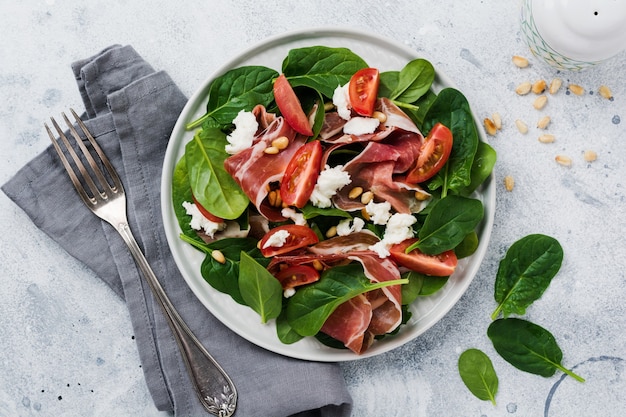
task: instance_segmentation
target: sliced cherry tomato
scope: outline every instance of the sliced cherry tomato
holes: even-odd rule
[[[209,220],[215,223],[220,223],[224,222],[224,219],[214,215],[207,210],[196,200],[195,196],[191,195],[194,203],[195,204],[202,215]]]
[[[279,271],[275,276],[281,283],[284,289],[292,288],[314,282],[319,280],[320,276],[319,272],[310,266],[304,265],[293,265]]]
[[[437,255],[428,255],[423,253],[416,248],[407,254],[405,250],[419,239],[415,238],[408,239],[398,244],[394,245],[389,249],[391,258],[396,261],[400,265],[413,271],[427,275],[436,276],[448,276],[453,273],[457,265],[457,257],[454,251],[450,250]]]
[[[276,227],[272,229],[264,235],[260,242],[260,250],[264,257],[269,257],[274,256],[317,243],[319,240],[317,236],[313,230],[307,226],[290,224]],[[282,246],[266,245],[269,240],[277,233],[282,231],[286,231],[288,234]]]
[[[452,150],[453,140],[452,132],[443,124],[437,123],[430,131],[421,147],[419,155],[415,164],[407,175],[407,181],[411,183],[421,183],[431,178],[444,166],[448,159]]]
[[[309,121],[303,110],[299,100],[284,74],[281,74],[276,80],[273,86],[273,90],[276,103],[282,115],[290,126],[297,132],[306,136],[312,136],[313,132]]]
[[[379,84],[379,71],[374,68],[366,68],[358,71],[352,76],[349,85],[349,93],[350,103],[355,112],[363,116],[372,116],[378,92]]]
[[[318,140],[314,140],[299,148],[288,164],[283,176],[280,186],[280,195],[283,202],[288,205],[302,208],[308,201],[314,188],[321,169],[321,162],[323,153],[321,144]]]

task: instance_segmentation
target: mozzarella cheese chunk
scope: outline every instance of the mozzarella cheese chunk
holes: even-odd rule
[[[196,204],[188,202],[183,202],[182,204],[186,211],[186,213],[192,217],[189,226],[195,230],[204,230],[205,233],[212,238],[216,232],[224,230],[226,227],[226,223],[220,223],[214,222],[204,217],[198,208]]]
[[[334,91],[332,99],[333,103],[337,109],[337,112],[340,117],[345,120],[349,120],[351,117],[351,106],[349,96],[349,83],[347,83],[343,86],[338,86]]]
[[[281,247],[285,244],[287,239],[290,235],[287,230],[279,230],[271,235],[265,243],[264,242],[263,249],[271,247]]]
[[[414,233],[412,226],[417,220],[412,214],[395,213],[388,220],[382,240],[373,245],[370,246],[369,249],[375,251],[380,258],[385,258],[390,255],[389,248],[393,245],[413,237]]]
[[[230,154],[235,154],[250,147],[254,140],[255,135],[258,129],[258,123],[256,118],[253,113],[241,110],[233,121],[235,129],[227,138],[228,143],[225,147],[225,151]]]
[[[370,219],[374,224],[381,225],[385,225],[391,216],[391,204],[388,202],[376,203],[372,200],[365,207],[366,211],[370,217]]]
[[[356,217],[353,219],[345,219],[339,222],[337,226],[337,234],[340,236],[346,236],[352,233],[356,233],[361,231],[364,227],[365,223],[362,218]]]
[[[343,170],[343,166],[341,165],[331,168],[327,165],[320,173],[310,198],[311,203],[315,206],[321,208],[327,208],[331,206],[331,199],[336,193],[339,190],[350,183],[351,179],[349,174]]]
[[[347,121],[344,126],[343,130],[345,134],[356,135],[361,135],[370,134],[374,132],[380,124],[379,120],[375,118],[363,117],[354,117]]]

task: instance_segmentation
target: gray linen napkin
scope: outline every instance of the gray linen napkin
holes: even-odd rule
[[[118,170],[127,191],[129,203],[128,211],[130,226],[157,276],[185,321],[234,381],[240,394],[236,416],[278,417],[291,415],[341,417],[351,415],[351,400],[339,367],[335,364],[302,361],[275,354],[253,345],[232,332],[211,315],[195,297],[182,278],[169,251],[161,221],[159,189],[163,157],[170,134],[186,99],[166,73],[156,72],[131,47],[114,45],[87,59],[74,63],[72,67],[85,107],[86,124]],[[208,415],[198,401],[169,328],[125,245],[112,227],[101,221],[85,207],[74,190],[53,149],[49,147],[25,166],[2,187],[3,191],[28,214],[34,223],[72,255],[87,265],[126,301],[129,311],[148,388],[158,409],[171,411],[177,416],[197,416]]]

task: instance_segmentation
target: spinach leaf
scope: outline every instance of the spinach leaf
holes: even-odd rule
[[[458,365],[459,373],[464,383],[470,391],[478,398],[482,400],[489,401],[494,405],[496,405],[495,397],[497,392],[499,383],[498,378],[492,363],[488,356],[483,352],[477,349],[468,349],[461,354],[458,361]]]
[[[494,296],[498,306],[491,316],[493,320],[502,312],[505,318],[511,314],[524,314],[527,307],[540,298],[560,268],[563,258],[563,249],[557,240],[551,237],[539,234],[531,234],[515,242],[509,249],[505,257],[500,262],[496,277]]]
[[[523,371],[547,377],[552,376],[558,369],[580,382],[584,382],[584,379],[561,365],[562,352],[551,333],[540,326],[525,320],[514,318],[499,319],[491,323],[487,333],[492,342],[495,349],[505,360],[515,367]]]
[[[261,322],[265,323],[269,320],[278,317],[282,308],[282,299],[283,291],[282,286],[278,280],[265,268],[243,250],[240,257],[239,272],[239,288],[242,296],[247,305],[257,312],[261,318]]]
[[[190,185],[194,196],[203,207],[216,216],[226,219],[236,219],[247,209],[249,202],[248,198],[235,181],[226,171],[224,167],[224,161],[230,155],[223,150],[227,142],[225,133],[216,128],[206,128],[195,133],[193,140],[187,143],[185,150],[185,156]]]
[[[319,216],[331,217],[344,218],[352,218],[352,215],[350,213],[337,208],[332,207],[326,208],[320,208],[308,203],[301,210],[303,215],[305,219],[309,220]]]
[[[409,282],[401,287],[402,301],[402,305],[409,305],[419,297],[431,295],[440,290],[447,282],[449,277],[430,276],[411,271],[402,274],[402,278],[407,279]]]
[[[360,294],[387,286],[408,283],[405,279],[395,280],[373,284],[365,275],[362,266],[358,263],[352,263],[347,265],[335,267],[324,272],[319,281],[301,288],[289,299],[286,312],[288,321],[292,328],[299,334],[303,336],[312,336],[319,332],[325,321],[336,308],[341,304]]]
[[[424,59],[416,59],[411,61],[399,72],[397,85],[388,98],[406,103],[413,103],[423,96],[430,88],[435,78],[435,72],[434,68],[430,62]]]
[[[276,327],[277,335],[280,341],[285,344],[292,344],[304,338],[293,330],[289,324],[287,319],[286,310],[283,308],[280,315],[276,319]]]
[[[378,97],[391,97],[393,91],[396,90],[398,85],[400,71],[386,71],[379,74],[379,82]]]
[[[484,213],[483,204],[478,200],[454,195],[450,195],[438,201],[437,201],[428,214],[418,234],[419,240],[406,250],[407,253],[416,248],[427,254],[435,255],[454,248],[462,242],[469,233],[473,231],[483,218]]]
[[[492,172],[497,159],[496,151],[489,145],[485,142],[479,141],[477,149],[471,169],[471,179],[469,185],[458,189],[458,194],[468,196],[472,194],[489,176]]]
[[[175,214],[183,234],[189,238],[201,244],[204,243],[195,230],[190,225],[191,216],[186,213],[183,203],[192,201],[192,193],[186,164],[186,160],[183,156],[177,163],[174,170],[172,178],[172,202]]]
[[[445,88],[438,95],[426,114],[422,131],[427,132],[438,122],[442,123],[452,131],[454,141],[451,153],[447,163],[428,183],[428,189],[434,190],[442,187],[442,196],[446,196],[449,191],[456,193],[471,183],[471,171],[475,154],[478,146],[479,140],[478,134],[469,104],[463,94],[454,88]]]
[[[206,114],[186,126],[187,130],[192,130],[206,123],[210,126],[219,127],[230,125],[241,109],[251,111],[258,103],[267,107],[273,100],[273,80],[279,75],[275,70],[261,66],[242,66],[228,71],[214,80],[210,86]]]
[[[465,237],[461,243],[454,248],[455,253],[458,259],[461,259],[470,256],[475,252],[478,247],[479,243],[478,235],[477,235],[476,231],[472,231]]]
[[[315,89],[325,96],[331,98],[337,86],[346,84],[355,72],[368,66],[364,60],[347,48],[334,48],[322,46],[313,46],[290,50],[282,65],[282,71],[289,81],[292,87],[305,86]]]

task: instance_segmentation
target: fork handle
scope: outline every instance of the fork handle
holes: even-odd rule
[[[185,364],[191,376],[192,382],[200,401],[209,413],[222,417],[229,417],[236,411],[237,393],[234,385],[230,378],[204,347],[182,319],[166,294],[147,261],[136,241],[127,223],[120,223],[116,228],[129,248],[132,255],[143,276],[147,281],[163,311],[181,351]]]

